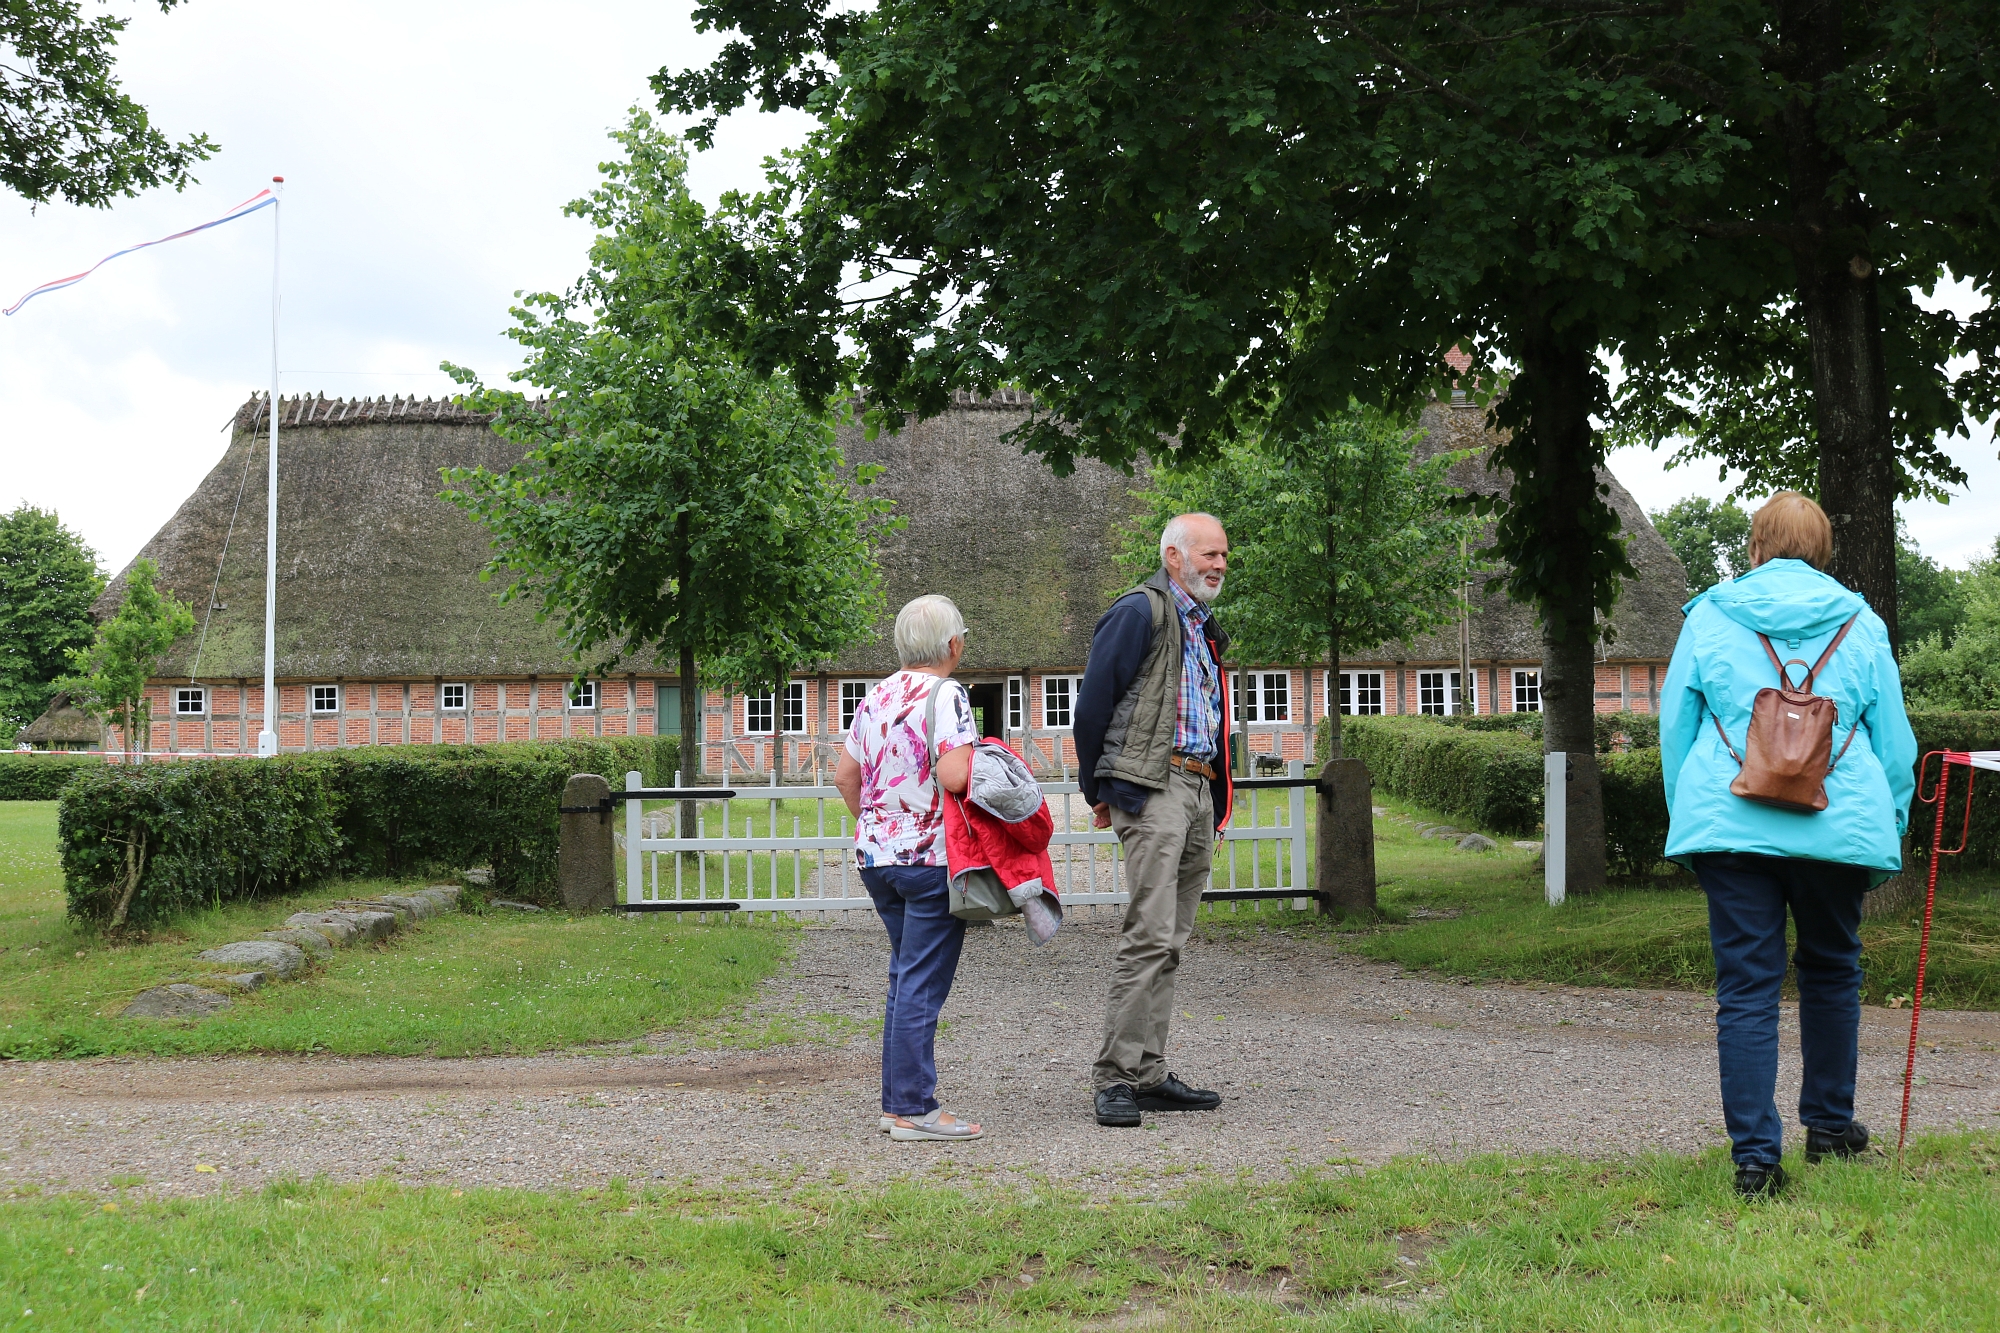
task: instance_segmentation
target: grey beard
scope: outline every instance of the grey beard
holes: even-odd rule
[[[1205,581],[1197,580],[1192,587],[1183,583],[1184,588],[1195,600],[1208,605],[1218,599],[1225,579],[1218,579],[1212,590]]]

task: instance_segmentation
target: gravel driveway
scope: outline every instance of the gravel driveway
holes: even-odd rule
[[[799,1043],[751,1053],[698,1049],[676,1056],[583,1055],[467,1060],[310,1058],[140,1059],[0,1065],[0,1185],[104,1189],[127,1184],[170,1195],[249,1187],[286,1174],[535,1187],[579,1186],[614,1176],[764,1186],[800,1179],[871,1181],[915,1173],[1020,1181],[1047,1177],[1097,1194],[1169,1188],[1194,1171],[1281,1177],[1296,1166],[1407,1153],[1462,1154],[1493,1149],[1620,1155],[1647,1149],[1696,1150],[1721,1141],[1709,999],[1685,993],[1459,985],[1412,977],[1276,932],[1190,945],[1182,967],[1171,1065],[1191,1082],[1226,1094],[1218,1113],[1151,1116],[1141,1130],[1102,1130],[1091,1120],[1088,1080],[1117,930],[1109,914],[1069,923],[1054,946],[1033,950],[1017,922],[971,932],[938,1048],[945,1105],[986,1125],[985,1140],[962,1144],[894,1144],[874,1131],[878,1084],[874,1036]],[[794,968],[770,981],[748,1015],[798,1014],[810,1028],[840,1031],[878,1016],[887,940],[872,919],[852,919],[803,931]],[[2000,1122],[2000,1014],[1928,1013],[1913,1122],[1926,1127]],[[1859,1115],[1893,1140],[1908,1013],[1864,1010]],[[1797,1099],[1796,1030],[1788,1011],[1780,1106]]]

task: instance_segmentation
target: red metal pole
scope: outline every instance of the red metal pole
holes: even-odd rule
[[[1924,981],[1942,842],[1950,761],[1941,755],[1940,774],[1935,796],[1937,811],[1927,877],[1927,888],[1916,977],[1912,999],[1912,1022],[1906,1064],[1897,1152],[1902,1153],[1906,1138]]]

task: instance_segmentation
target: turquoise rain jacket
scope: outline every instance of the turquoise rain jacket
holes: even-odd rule
[[[1914,791],[1917,744],[1905,713],[1899,673],[1883,623],[1858,594],[1801,560],[1779,558],[1691,599],[1667,676],[1660,706],[1663,773],[1670,816],[1667,857],[1687,867],[1700,852],[1733,852],[1806,859],[1869,867],[1872,887],[1901,869],[1900,847]],[[1716,717],[1741,755],[1756,693],[1779,684],[1777,673],[1756,633],[1768,634],[1780,658],[1814,663],[1843,623],[1859,611],[1859,619],[1814,684],[1815,692],[1835,699],[1838,709],[1832,748],[1837,754],[1858,720],[1859,732],[1826,781],[1827,809],[1813,814],[1783,810],[1738,797],[1728,789],[1740,769],[1714,728]],[[1793,681],[1802,682],[1803,668],[1793,667]]]

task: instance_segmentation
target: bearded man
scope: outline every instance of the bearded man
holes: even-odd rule
[[[1172,519],[1161,534],[1161,570],[1113,603],[1097,624],[1072,720],[1082,794],[1093,808],[1095,828],[1113,827],[1123,846],[1130,901],[1123,922],[1100,1053],[1093,1070],[1096,1119],[1104,1126],[1139,1126],[1142,1111],[1209,1110],[1221,1104],[1219,1093],[1191,1088],[1166,1068],[1165,1053],[1180,955],[1209,879],[1216,836],[1228,818],[1231,800],[1222,663],[1228,640],[1209,613],[1227,572],[1228,540],[1218,519],[1193,512]]]

